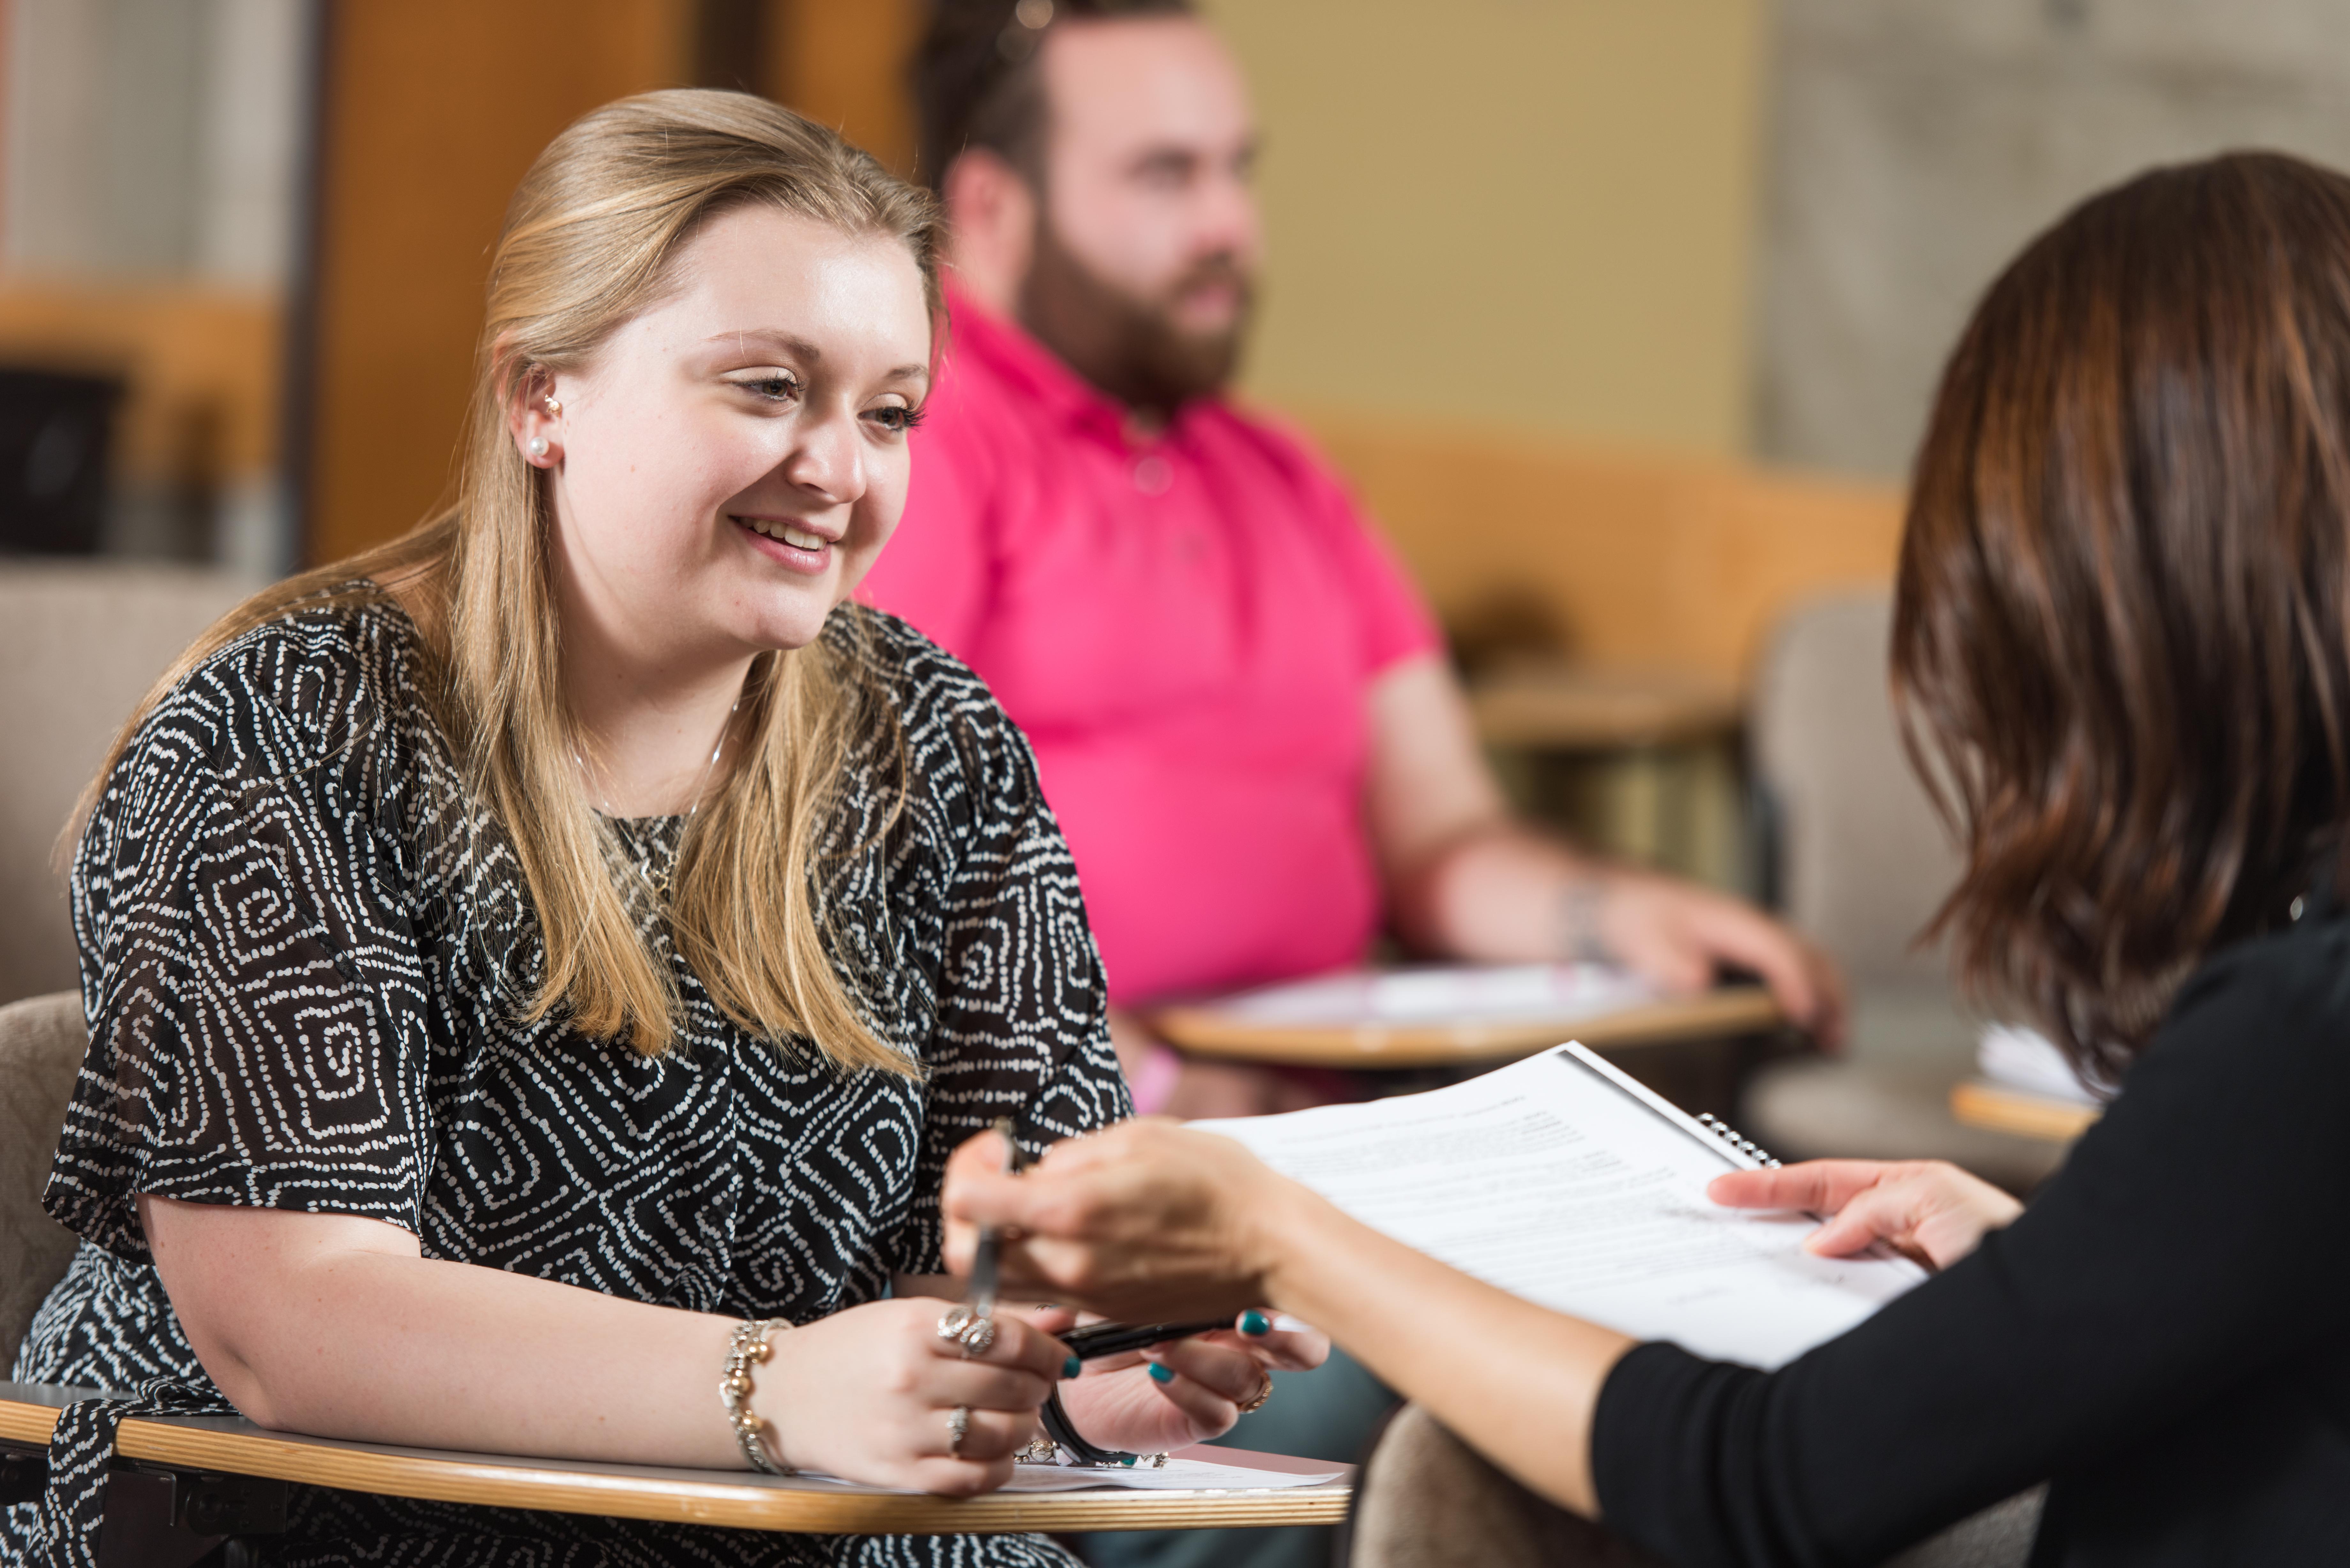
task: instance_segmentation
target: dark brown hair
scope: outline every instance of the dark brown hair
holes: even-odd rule
[[[2188,968],[2214,947],[2275,924],[2334,856],[2350,793],[2350,618],[2345,618],[2345,527],[2350,527],[2350,179],[2283,155],[2238,154],[2151,172],[2085,202],[2033,244],[1990,288],[1950,359],[1918,462],[1898,569],[1892,674],[1911,754],[1964,843],[1964,875],[1935,921],[1973,987],[2028,1003],[2078,1065],[2110,1082],[2146,1042]]]
[[[917,176],[940,190],[949,166],[969,147],[985,148],[1003,157],[1034,184],[1041,185],[1047,106],[1036,61],[1045,33],[1052,26],[1076,21],[1196,15],[1191,0],[936,0],[930,26],[912,60],[912,83],[920,126]]]

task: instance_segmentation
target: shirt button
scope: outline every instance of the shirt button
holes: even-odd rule
[[[1170,485],[1172,477],[1171,468],[1164,459],[1154,454],[1142,456],[1133,469],[1133,480],[1138,490],[1147,495],[1158,495],[1166,492]]]

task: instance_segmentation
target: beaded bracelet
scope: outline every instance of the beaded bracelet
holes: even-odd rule
[[[767,1423],[751,1409],[749,1402],[754,1390],[751,1366],[766,1361],[772,1353],[769,1338],[775,1332],[792,1326],[787,1319],[767,1319],[742,1322],[732,1333],[720,1393],[743,1455],[752,1467],[769,1475],[788,1475],[795,1472],[776,1461],[763,1439]]]

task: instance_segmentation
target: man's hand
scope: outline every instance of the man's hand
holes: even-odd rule
[[[1742,968],[1759,973],[1787,1016],[1830,1051],[1841,1047],[1846,1029],[1843,987],[1831,962],[1800,938],[1747,904],[1690,883],[1594,861],[1551,836],[1513,818],[1480,749],[1464,695],[1440,657],[1432,655],[1399,664],[1378,678],[1372,695],[1372,760],[1366,817],[1389,892],[1397,932],[1419,951],[1472,962],[1510,963],[1597,955],[1620,963],[1669,992],[1694,992],[1711,982],[1718,967]]]
[[[1789,1019],[1810,1033],[1825,1050],[1841,1049],[1846,1026],[1846,1002],[1840,975],[1825,955],[1793,931],[1742,901],[1695,885],[1647,872],[1596,868],[1588,873],[1592,893],[1586,914],[1578,913],[1576,891],[1569,890],[1563,919],[1571,927],[1579,918],[1590,920],[1589,931],[1567,930],[1563,946],[1570,952],[1589,945],[1671,993],[1694,992],[1711,983],[1719,966],[1750,970],[1760,976]]]

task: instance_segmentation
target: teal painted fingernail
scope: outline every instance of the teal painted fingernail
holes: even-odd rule
[[[1163,1385],[1172,1382],[1176,1375],[1165,1364],[1154,1362],[1149,1364],[1149,1374],[1153,1380]]]
[[[1064,1361],[1061,1376],[1065,1379],[1076,1378],[1080,1376],[1082,1366],[1081,1358],[1072,1354]]]
[[[1120,1456],[1121,1462],[1124,1466],[1132,1467],[1137,1463],[1139,1456],[1132,1453],[1125,1453]]]
[[[1270,1332],[1270,1322],[1261,1312],[1252,1309],[1243,1314],[1240,1324],[1240,1332],[1252,1336],[1262,1336]]]

